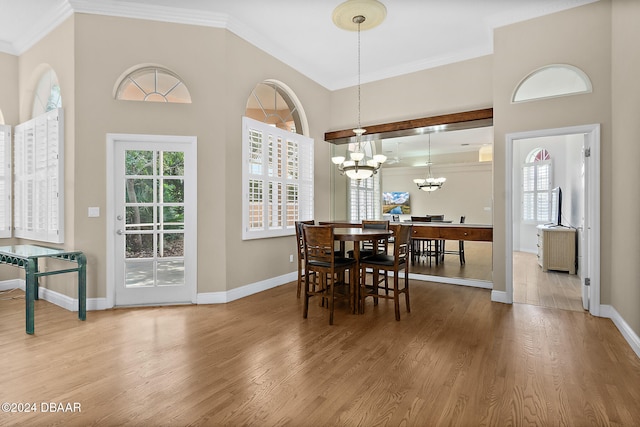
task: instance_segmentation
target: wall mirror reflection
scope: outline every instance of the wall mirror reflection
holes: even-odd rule
[[[433,126],[413,131],[411,135],[377,135],[366,148],[372,154],[383,154],[387,158],[375,175],[365,180],[352,180],[343,175],[332,164],[333,214],[335,221],[359,222],[363,219],[387,219],[391,221],[412,222],[427,217],[450,224],[481,225],[492,226],[492,214],[493,126],[472,127],[465,129],[447,130],[442,126]],[[492,242],[464,241],[462,249],[458,240],[419,242],[418,250],[420,255],[414,258],[410,271],[414,275],[459,279],[484,287],[490,287],[492,279]],[[429,177],[446,179],[441,187],[432,192],[418,186]],[[348,156],[354,144],[332,144],[332,156]],[[438,251],[434,251],[434,244],[438,244]],[[463,252],[463,262],[460,253],[461,248]]]

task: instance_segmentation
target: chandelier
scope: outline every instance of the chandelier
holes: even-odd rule
[[[431,138],[429,133],[428,140],[428,160],[427,164],[428,168],[428,173],[426,178],[422,178],[414,179],[413,182],[416,183],[419,189],[426,192],[432,192],[437,190],[441,188],[446,180],[446,178],[442,177],[437,178],[433,178],[431,172]]]
[[[362,135],[367,131],[361,127],[361,45],[360,38],[361,28],[370,29],[380,24],[386,15],[386,7],[376,0],[349,0],[336,7],[333,13],[333,23],[341,29],[354,30],[354,23],[357,31],[357,50],[358,72],[357,97],[358,120],[357,128],[353,130],[355,137],[354,150],[349,152],[349,159],[343,156],[332,157],[332,162],[337,166],[340,173],[345,174],[351,179],[366,179],[374,175],[386,160],[386,156],[379,154],[368,158],[365,152],[365,146],[372,142],[362,141]]]

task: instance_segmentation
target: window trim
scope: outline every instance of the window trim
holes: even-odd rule
[[[0,208],[2,211],[4,221],[0,223],[0,238],[8,238],[12,237],[12,192],[13,188],[12,177],[12,151],[11,136],[12,134],[10,125],[0,125],[0,149],[3,155],[4,163],[0,165],[2,169],[2,173],[0,173],[0,180],[3,181],[4,194],[0,192]]]

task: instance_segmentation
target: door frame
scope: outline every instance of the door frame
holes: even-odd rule
[[[193,214],[192,227],[196,227],[190,245],[193,267],[185,270],[185,284],[191,287],[191,303],[197,303],[197,168],[197,136],[185,136],[138,134],[130,134],[108,133],[106,137],[106,210],[105,214],[106,226],[106,308],[113,308],[115,304],[115,235],[116,229],[114,220],[115,216],[114,186],[115,172],[115,150],[117,142],[174,143],[187,144],[192,153],[192,164],[185,164],[185,168],[190,167],[196,179],[191,188],[195,195],[189,205],[192,209]],[[188,248],[185,247],[185,255]]]
[[[589,311],[594,316],[600,316],[600,173],[600,124],[593,124],[561,128],[537,130],[506,134],[505,169],[505,248],[506,302],[512,305],[513,301],[513,196],[513,147],[516,140],[543,137],[585,134],[585,143],[590,149],[590,155],[585,161],[585,177],[587,205],[585,211],[585,226],[583,232],[588,233],[588,240],[589,250],[588,259],[584,260],[589,266],[590,276],[589,299],[590,306]]]

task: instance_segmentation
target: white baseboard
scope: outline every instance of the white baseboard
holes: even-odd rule
[[[218,292],[202,293],[197,293],[197,304],[217,304],[230,302],[247,296],[289,283],[293,281],[297,280],[297,271],[265,280],[247,285],[227,291]]]
[[[70,297],[61,293],[45,288],[39,287],[38,298],[46,301],[68,310],[78,312],[78,299]],[[0,281],[0,290],[19,289],[25,292],[26,286],[24,279],[12,279],[14,280]],[[106,298],[87,298],[87,311],[98,310],[103,310],[108,308],[106,304]]]
[[[640,358],[640,337],[633,330],[613,307],[609,305],[600,305],[600,313],[601,317],[605,317],[611,319],[638,357]]]
[[[508,304],[512,304],[512,301],[509,301],[508,295],[506,291],[502,291],[492,290],[491,295],[491,301],[494,302],[498,302]]]
[[[428,281],[433,282],[473,287],[488,289],[492,289],[493,283],[487,281],[471,279],[457,278],[446,277],[421,274],[409,273],[409,278],[412,280]],[[393,274],[391,271],[391,277]]]

